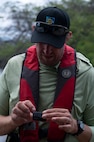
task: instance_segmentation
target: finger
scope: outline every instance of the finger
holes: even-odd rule
[[[70,111],[68,109],[60,108],[51,108],[53,109],[48,109],[43,111],[43,114],[47,113],[58,112],[65,113]]]
[[[17,117],[20,117],[25,118],[29,117],[30,113],[30,112],[23,111],[17,107],[14,107],[12,111],[13,114],[17,115]]]
[[[26,112],[30,112],[29,108],[25,105],[24,100],[23,102],[19,101],[16,105],[15,107],[22,111],[26,113]]]
[[[25,113],[18,109],[16,109],[14,108],[11,115],[13,120],[17,122],[15,123],[19,122],[17,123],[20,124],[31,122],[33,121],[33,113]]]
[[[63,125],[70,124],[71,122],[70,118],[68,117],[53,117],[52,120],[53,121],[59,124],[60,126],[60,124]]]
[[[62,112],[50,112],[50,113],[43,113],[42,117],[43,116],[43,118],[49,119],[48,118],[54,118],[54,119],[58,119],[61,118],[62,119],[63,118],[64,119],[65,117],[71,118],[71,114],[69,112],[63,113]],[[61,117],[62,117],[62,118]],[[64,118],[63,117],[64,117]]]
[[[71,131],[71,124],[68,124],[64,125],[59,125],[58,128],[63,130],[68,133],[72,132]]]
[[[36,109],[32,102],[28,100],[27,100],[25,101],[24,102],[24,103],[30,110],[32,112],[36,111]]]
[[[28,100],[24,101],[19,101],[16,105],[16,107],[20,109],[21,110],[26,113],[30,113],[30,110],[32,113],[35,109],[34,105]]]

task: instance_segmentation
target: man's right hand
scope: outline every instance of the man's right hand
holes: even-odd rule
[[[33,112],[37,110],[36,109],[34,105],[28,100],[24,100],[26,101],[19,101],[12,110],[11,117],[12,121],[14,124],[15,125],[18,127],[19,126],[25,123],[32,122],[33,120]]]

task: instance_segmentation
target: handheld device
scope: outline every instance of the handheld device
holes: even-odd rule
[[[34,112],[33,113],[33,120],[42,121],[46,121],[46,119],[43,119],[42,116],[42,112],[36,111]]]

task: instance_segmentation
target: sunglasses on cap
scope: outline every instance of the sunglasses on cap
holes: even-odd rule
[[[54,25],[56,24],[52,25],[54,24],[48,24],[44,22],[36,22],[36,25],[35,29],[37,32],[44,33],[50,33],[57,36],[62,36],[66,35],[69,31],[70,30],[66,27],[59,25]]]

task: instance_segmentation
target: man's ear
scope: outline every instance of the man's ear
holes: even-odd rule
[[[72,32],[70,30],[66,36],[66,41],[67,43],[70,39],[71,37],[72,39]]]

